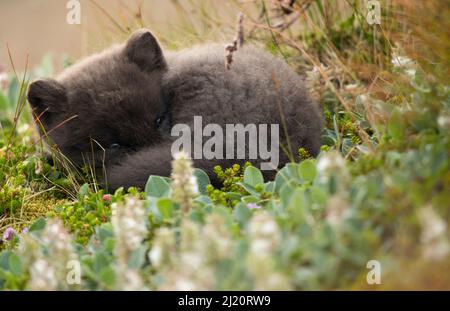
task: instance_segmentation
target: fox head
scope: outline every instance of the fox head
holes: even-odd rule
[[[162,139],[163,131],[167,130],[169,120],[167,103],[165,102],[161,87],[162,76],[167,69],[166,61],[159,43],[152,33],[147,30],[138,30],[123,44],[96,55],[90,56],[62,72],[56,79],[48,78],[37,79],[29,85],[28,99],[41,135],[50,140],[65,156],[79,166],[92,155],[110,155],[119,152],[123,153],[156,143]]]

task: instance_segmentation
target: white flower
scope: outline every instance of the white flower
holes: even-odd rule
[[[338,177],[340,182],[339,185],[341,189],[348,179],[349,174],[346,166],[345,161],[341,154],[337,151],[331,151],[322,155],[319,159],[317,163],[318,178],[319,182],[324,183],[329,182],[332,176]]]
[[[172,290],[181,291],[190,291],[195,290],[197,289],[194,282],[191,282],[193,281],[181,277],[181,278],[178,279],[175,284],[175,288]]]
[[[141,290],[145,289],[142,279],[137,270],[130,268],[128,264],[131,254],[141,246],[142,241],[145,237],[147,233],[146,222],[146,215],[142,200],[134,197],[127,196],[124,203],[116,204],[111,205],[113,210],[111,221],[113,226],[113,231],[116,238],[115,248],[116,262],[117,267],[116,272],[117,277],[116,284],[116,288],[122,290]]]
[[[272,249],[272,243],[270,240],[264,239],[254,239],[251,244],[251,252],[255,254],[269,254]]]
[[[331,226],[339,226],[346,217],[348,216],[349,210],[348,202],[343,198],[339,195],[335,195],[328,200],[326,211],[326,219]]]
[[[192,175],[193,176],[190,176],[189,184],[191,189],[191,192],[194,196],[195,195],[199,193],[197,180],[196,176]]]
[[[172,181],[171,185],[172,191],[172,198],[174,202],[180,204],[182,211],[186,213],[189,211],[192,205],[193,197],[199,193],[197,181],[194,175],[194,171],[192,166],[192,162],[186,153],[182,151],[175,154],[172,163]]]
[[[285,290],[290,289],[288,278],[282,273],[277,270],[273,254],[277,249],[281,240],[281,233],[272,215],[266,212],[256,214],[250,221],[249,226],[250,251],[247,256],[246,261],[247,266],[253,277],[255,290]]]
[[[345,161],[340,153],[336,151],[331,151],[322,156],[319,160],[317,164],[317,169],[319,173],[328,174],[331,172],[335,171],[339,171],[345,168]]]
[[[191,251],[193,252],[184,252],[182,253],[180,258],[182,263],[183,263],[183,267],[194,270],[201,269],[203,265],[203,257],[200,252],[196,251]]]
[[[249,236],[251,240],[251,251],[256,254],[269,254],[276,249],[278,245],[281,238],[280,236],[281,234],[279,230],[278,226],[273,218],[270,214],[264,212],[256,214],[250,221],[249,226]]]
[[[450,128],[450,115],[443,112],[441,112],[437,119],[437,122],[440,128],[442,129],[449,130]]]
[[[357,88],[358,88],[358,84],[354,83],[355,84],[349,84],[345,85],[345,89],[351,91],[349,90],[353,90]]]
[[[203,238],[202,247],[202,251],[205,252],[205,256],[209,262],[214,262],[220,260],[229,256],[232,252],[232,237],[225,223],[224,219],[220,216],[216,214],[212,214],[207,216],[205,220],[206,223],[201,233]]]
[[[181,239],[179,243],[175,243],[175,236],[169,228],[159,229],[156,233],[153,246],[149,256],[160,277],[163,280],[157,289],[162,290],[214,290],[216,283],[215,268],[218,262],[228,256],[232,256],[232,243],[230,234],[222,218],[216,214],[206,216],[205,223],[201,231],[199,224],[184,218],[181,227]]]
[[[55,269],[47,260],[40,258],[33,262],[30,268],[30,278],[28,286],[29,286],[31,290],[44,291],[50,291],[58,289],[58,282]]]
[[[142,201],[133,197],[125,197],[125,204],[120,204],[114,203],[112,206],[113,212],[111,221],[113,225],[113,230],[117,239],[116,247],[120,249],[121,247],[126,253],[130,253],[139,247],[147,232],[145,215],[145,211]]]
[[[405,71],[406,75],[410,77],[410,78],[414,78],[416,73],[416,69],[412,68],[407,69]]]
[[[18,126],[17,132],[18,130],[18,133],[23,134],[27,132],[30,128],[30,125],[26,123],[23,124],[19,125],[21,126]]]
[[[148,257],[151,262],[151,264],[157,268],[161,268],[163,265],[167,266],[171,264],[170,257],[171,254],[175,245],[175,240],[173,232],[168,228],[164,227],[157,230],[155,234],[153,241],[153,245],[151,249],[148,254]]]
[[[44,244],[49,246],[50,252],[54,256],[59,256],[63,257],[68,260],[73,254],[72,240],[71,236],[64,227],[62,223],[59,219],[55,218],[56,219],[49,219],[43,232],[42,237],[42,241]]]
[[[143,281],[141,277],[137,271],[130,269],[126,269],[125,271],[121,272],[123,275],[124,280],[121,289],[125,291],[139,291],[146,290],[148,289],[144,286]]]
[[[71,235],[67,231],[59,218],[48,219],[40,240],[36,238],[28,235],[23,238],[23,244],[20,249],[24,257],[29,261],[30,267],[30,280],[29,285],[32,290],[66,290],[70,289],[70,285],[66,282],[67,270],[67,264],[69,261],[77,258],[73,248]]]
[[[450,247],[447,236],[446,224],[444,220],[437,214],[431,206],[427,206],[419,211],[419,221],[421,222],[422,228],[421,240],[423,247],[423,256],[428,259],[433,260],[439,260],[444,258],[450,254]]]
[[[397,48],[397,51],[393,51],[391,61],[394,67],[404,70],[402,71],[411,78],[415,77],[417,66],[415,61],[408,57],[403,55],[400,55]]]
[[[163,251],[161,245],[154,245],[148,254],[148,258],[149,258],[153,266],[158,267],[160,267],[162,262],[163,255]]]
[[[394,67],[404,67],[409,65],[414,64],[414,61],[408,57],[404,56],[397,55],[394,53],[393,53],[391,61]]]

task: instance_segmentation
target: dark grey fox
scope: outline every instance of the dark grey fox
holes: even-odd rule
[[[234,61],[230,70],[225,69],[224,45],[208,45],[177,52],[163,52],[156,38],[147,30],[140,30],[132,34],[127,42],[85,59],[67,69],[55,79],[45,78],[34,81],[29,87],[28,100],[32,108],[42,136],[48,137],[68,159],[79,167],[87,162],[95,166],[104,183],[110,189],[134,186],[143,188],[149,175],[169,176],[171,171],[171,147],[175,138],[171,136],[171,127],[176,124],[193,125],[194,116],[201,116],[204,124],[214,123],[224,127],[228,124],[280,124],[280,145],[279,166],[294,159],[299,147],[303,147],[313,156],[319,152],[322,127],[321,109],[308,96],[303,79],[292,70],[282,61],[263,51],[251,46],[244,46],[234,53]],[[219,184],[212,169],[217,165],[227,167],[235,163],[242,163],[247,159],[194,159],[194,165],[205,170],[215,185]],[[266,177],[272,177],[275,170],[263,171]],[[261,159],[249,160],[255,164],[261,163]]]

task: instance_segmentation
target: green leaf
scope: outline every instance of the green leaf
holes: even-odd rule
[[[194,170],[194,175],[196,178],[199,189],[199,192],[202,194],[207,194],[206,189],[207,185],[211,184],[210,180],[208,176],[203,170],[196,168]]]
[[[299,165],[299,173],[300,177],[304,179],[305,181],[309,181],[312,182],[316,178],[317,172],[316,167],[312,160],[303,160]]]
[[[247,208],[246,204],[242,203],[238,203],[235,208],[234,211],[235,216],[236,220],[241,228],[245,227],[251,217],[252,213],[250,209],[248,208]]]
[[[260,184],[264,184],[264,179],[262,174],[260,170],[255,167],[251,166],[250,166],[245,169],[244,176],[244,183],[249,185],[253,187]]]
[[[82,199],[86,196],[88,195],[89,189],[89,184],[85,183],[86,184],[83,184],[80,188],[78,192],[78,196],[81,200]]]
[[[197,196],[194,200],[196,202],[203,204],[211,204],[212,202],[210,198],[206,195],[201,195]]]
[[[403,119],[401,115],[401,112],[397,109],[395,109],[392,114],[390,119],[388,123],[388,129],[389,133],[394,140],[398,142],[403,140],[404,136],[404,128]]]
[[[34,221],[33,223],[29,228],[29,232],[32,232],[39,231],[45,228],[46,224],[46,222],[45,218],[41,217]]]
[[[307,207],[305,203],[304,205],[305,199],[305,191],[302,189],[298,188],[291,194],[290,199],[287,208],[293,217],[294,215],[298,220],[298,216],[303,216],[302,210],[303,210]]]
[[[355,19],[355,13],[353,13],[350,17],[343,21],[339,24],[339,27],[342,31],[347,30],[354,29],[351,27],[353,27]]]
[[[110,223],[105,223],[107,224],[102,224],[102,225],[96,228],[97,234],[98,239],[102,242],[109,238],[113,237],[114,235],[112,231],[112,227]]]
[[[243,195],[242,193],[238,192],[225,192],[225,197],[230,200],[240,200]],[[251,189],[252,191],[255,189]]]
[[[104,267],[109,265],[110,263],[108,256],[105,251],[98,251],[100,252],[96,253],[94,259],[92,268],[97,272],[101,272]]]
[[[194,222],[201,224],[204,224],[204,214],[203,210],[197,209],[191,209],[190,213],[189,214],[189,219],[193,221]]]
[[[170,191],[170,185],[166,178],[161,177],[159,176],[151,175],[148,180],[145,187],[145,193],[147,197],[154,197],[158,198],[169,197]]]
[[[0,269],[7,270],[8,270],[9,266],[9,258],[12,253],[12,252],[8,250],[0,253]]]
[[[9,100],[8,99],[4,94],[0,92],[0,110],[3,112],[8,112],[8,111],[10,108]]]
[[[294,163],[287,163],[286,166],[281,169],[277,174],[275,178],[275,193],[279,193],[283,185],[287,182],[301,182],[300,176],[299,175],[299,171],[298,164]]]
[[[236,184],[241,186],[242,187],[248,192],[252,195],[260,197],[258,196],[260,195],[253,186],[244,182],[237,182]]]
[[[128,266],[133,269],[140,269],[143,265],[145,262],[145,257],[147,249],[147,247],[145,246],[141,246],[132,252],[128,262]]]
[[[291,181],[292,182],[288,182],[283,185],[280,191],[280,196],[283,207],[284,209],[289,204],[291,197],[296,188],[295,185],[295,183]]]
[[[115,273],[113,269],[109,266],[103,267],[99,274],[101,281],[106,285],[111,288],[114,286],[115,280]]]
[[[259,198],[258,198],[254,196],[245,196],[241,198],[242,202],[247,204],[250,203],[256,203],[260,201]]]
[[[312,199],[315,203],[322,204],[322,205],[326,203],[328,199],[328,196],[325,190],[321,188],[317,187],[312,187],[311,190],[311,195]]]
[[[269,183],[268,181],[265,185],[264,189],[266,192],[270,192],[271,193],[275,191],[275,182],[271,181]]]
[[[19,256],[14,253],[11,253],[9,257],[9,269],[13,275],[18,276],[19,276],[23,273],[23,269],[21,260]]]
[[[232,228],[230,227],[234,224],[234,220],[232,214],[231,215],[232,211],[230,208],[228,208],[221,206],[217,206],[213,209],[213,213],[214,213],[220,216],[225,222],[228,228]]]
[[[171,218],[173,214],[173,205],[172,201],[168,198],[162,198],[157,200],[156,204],[159,214],[165,219]]]
[[[103,248],[106,250],[104,251],[112,252],[115,246],[115,239],[111,237],[109,237],[105,239],[103,243]]]

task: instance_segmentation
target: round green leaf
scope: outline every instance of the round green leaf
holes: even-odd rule
[[[151,176],[150,176],[146,184],[145,189],[145,193],[147,197],[154,197],[159,198],[164,197],[168,197],[170,192],[170,185],[165,178],[159,176],[155,176],[153,175]]]
[[[251,166],[250,166],[248,167],[247,167],[244,173],[244,183],[254,187],[259,184],[263,184],[264,183],[264,179],[262,174],[260,170],[255,167]]]
[[[204,194],[208,193],[206,191],[206,187],[211,183],[209,178],[208,176],[203,170],[196,168],[194,171],[194,175],[196,178],[199,190],[200,193]]]
[[[317,172],[315,164],[310,160],[303,160],[299,165],[299,173],[300,177],[306,181],[310,181],[312,182],[315,178],[317,174]]]

